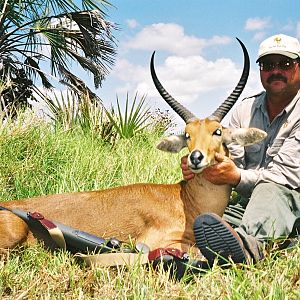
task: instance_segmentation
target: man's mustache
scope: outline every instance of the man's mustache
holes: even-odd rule
[[[268,83],[270,83],[275,80],[280,80],[286,83],[287,83],[287,78],[283,76],[280,74],[272,74],[267,80]]]

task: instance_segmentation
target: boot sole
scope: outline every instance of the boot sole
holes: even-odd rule
[[[194,223],[194,232],[196,243],[202,254],[205,256],[209,263],[213,263],[214,259],[218,257],[221,264],[228,263],[229,256],[233,262],[238,263],[246,262],[246,255],[244,251],[242,242],[235,231],[223,220],[217,215],[212,213],[207,213],[201,215],[197,217]]]

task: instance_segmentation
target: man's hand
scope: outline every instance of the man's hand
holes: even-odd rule
[[[205,169],[202,173],[205,179],[217,185],[228,184],[235,186],[240,182],[241,175],[239,170],[231,159],[217,152],[214,159],[218,162],[216,164],[209,167]],[[181,157],[181,167],[183,176],[185,180],[189,180],[194,178],[195,174],[188,168],[187,160],[187,156]]]
[[[185,180],[189,180],[195,177],[195,175],[188,167],[187,159],[188,155],[181,157],[181,168],[183,176]]]
[[[239,170],[231,159],[219,153],[215,153],[215,159],[217,162],[216,164],[209,167],[204,170],[203,173],[204,178],[213,183],[217,185],[228,184],[235,186],[240,182],[241,175]]]

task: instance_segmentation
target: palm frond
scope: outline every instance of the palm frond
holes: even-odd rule
[[[150,114],[149,115],[150,108],[145,105],[146,96],[142,96],[139,100],[138,98],[138,94],[136,93],[131,105],[128,94],[127,94],[125,102],[125,106],[124,115],[123,115],[119,99],[117,98],[117,113],[115,113],[113,109],[112,111],[106,110],[106,114],[110,121],[112,123],[120,138],[130,138],[137,134],[137,133],[141,132],[151,124],[148,121]]]
[[[71,0],[5,0],[0,3],[0,61],[3,65],[10,58],[16,67],[24,69],[29,79],[35,84],[36,78],[47,88],[52,88],[51,76],[55,76],[75,91],[80,90],[79,78],[72,73],[71,66],[74,62],[78,64],[87,72],[93,75],[95,88],[99,88],[113,65],[116,53],[116,44],[112,33],[117,27],[106,20],[104,9],[109,5],[109,1],[83,0],[80,8],[78,2]],[[10,72],[11,68],[3,68],[2,72]],[[47,64],[50,68],[50,74],[44,69]],[[90,90],[89,97],[95,97]],[[80,11],[83,7],[86,10]]]
[[[52,84],[50,82],[44,74],[40,69],[39,64],[31,57],[27,57],[25,61],[24,60],[24,64],[33,67],[29,70],[35,70],[39,75],[42,81],[43,86],[48,89],[53,88]]]
[[[63,67],[61,65],[60,70],[62,77],[63,75],[64,80],[62,80],[59,82],[68,86],[80,96],[83,95],[88,94],[89,98],[93,100],[100,100],[96,94],[91,91],[85,83],[81,79],[70,72]]]
[[[61,127],[65,129],[65,130],[69,130],[75,127],[77,120],[79,112],[78,107],[78,97],[71,92],[67,92],[67,94],[63,94],[62,91],[58,97],[57,94],[53,94],[53,98],[47,97],[45,101],[49,110],[48,116],[53,122],[56,127]]]

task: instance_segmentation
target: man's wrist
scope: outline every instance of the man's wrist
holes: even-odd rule
[[[239,169],[237,167],[236,172],[236,173],[234,177],[232,182],[231,183],[232,186],[235,187],[240,183],[241,177],[241,173]]]

